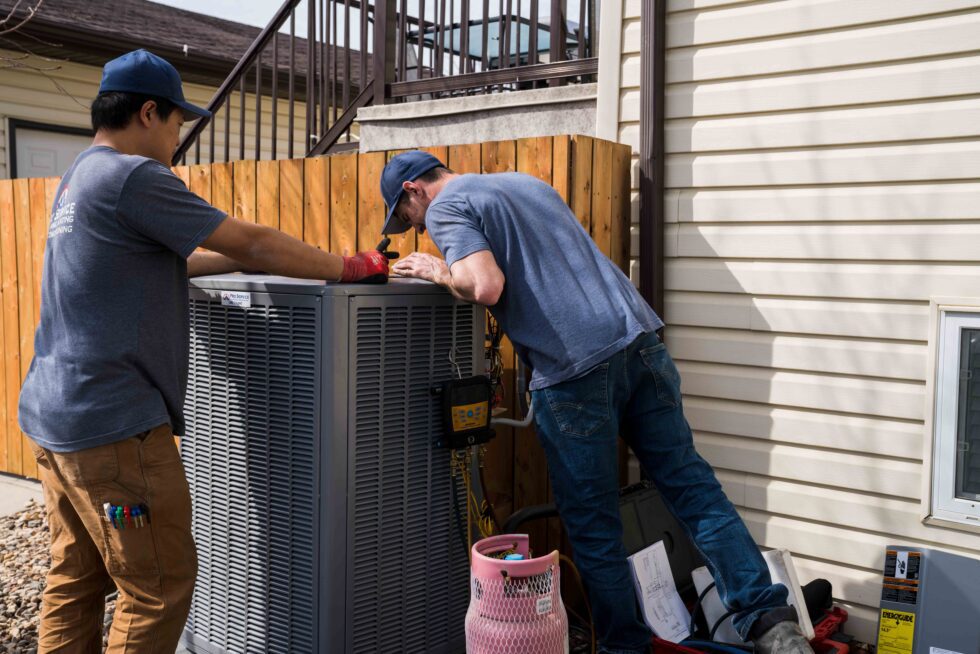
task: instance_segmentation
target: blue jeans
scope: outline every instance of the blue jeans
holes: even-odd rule
[[[532,393],[538,436],[545,450],[555,499],[574,552],[574,557],[588,591],[600,651],[612,654],[645,652],[652,636],[639,611],[624,544],[618,500],[618,435],[622,436],[638,458],[648,478],[655,483],[668,507],[685,527],[711,570],[724,605],[736,612],[732,622],[744,639],[755,620],[768,609],[786,606],[787,590],[782,584],[773,584],[766,564],[737,512],[725,495],[711,467],[695,450],[691,431],[682,413],[679,373],[657,334],[648,333],[582,376]]]

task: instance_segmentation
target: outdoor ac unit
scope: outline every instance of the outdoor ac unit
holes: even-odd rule
[[[433,447],[441,426],[438,401],[430,389],[457,374],[474,375],[483,368],[484,310],[458,301],[432,283],[399,279],[385,285],[344,285],[267,276],[236,274],[192,279],[190,294],[190,375],[185,407],[189,428],[180,445],[193,500],[193,522],[200,569],[183,643],[194,652],[219,653],[407,652],[456,653],[465,650],[464,622],[468,601],[468,561],[465,543],[465,488],[450,472],[449,451]]]

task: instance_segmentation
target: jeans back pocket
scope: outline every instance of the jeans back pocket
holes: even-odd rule
[[[568,435],[583,436],[591,436],[602,428],[608,421],[610,417],[608,390],[608,380],[609,362],[598,365],[580,377],[543,389],[548,404],[561,432]]]
[[[654,377],[658,399],[674,407],[681,405],[680,375],[664,344],[659,344],[640,350],[639,354],[645,366]]]

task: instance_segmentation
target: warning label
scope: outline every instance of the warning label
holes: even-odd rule
[[[921,552],[888,550],[886,553],[886,557],[884,569],[884,577],[897,580],[918,581],[920,572]]]
[[[921,563],[921,553],[912,551],[905,551],[887,550],[883,574],[882,601],[893,602],[913,605],[917,604],[919,579]]]
[[[907,612],[886,609],[882,609],[880,615],[878,641],[878,654],[911,654],[913,650],[913,639],[915,627],[915,614]]]
[[[917,587],[898,584],[883,583],[881,598],[884,601],[914,605],[917,603]]]

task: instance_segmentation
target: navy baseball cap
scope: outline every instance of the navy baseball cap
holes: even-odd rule
[[[394,210],[403,194],[403,183],[407,181],[413,181],[430,170],[444,165],[438,158],[426,152],[416,150],[400,154],[391,159],[384,168],[381,178],[381,192],[389,210],[382,230],[382,234],[400,234],[409,230],[412,226],[394,215]]]
[[[211,112],[205,109],[189,103],[184,99],[181,80],[178,71],[168,62],[142,48],[125,54],[105,64],[99,94],[106,92],[122,92],[157,96],[168,100],[183,109],[185,120],[195,120],[201,117],[211,117]]]

